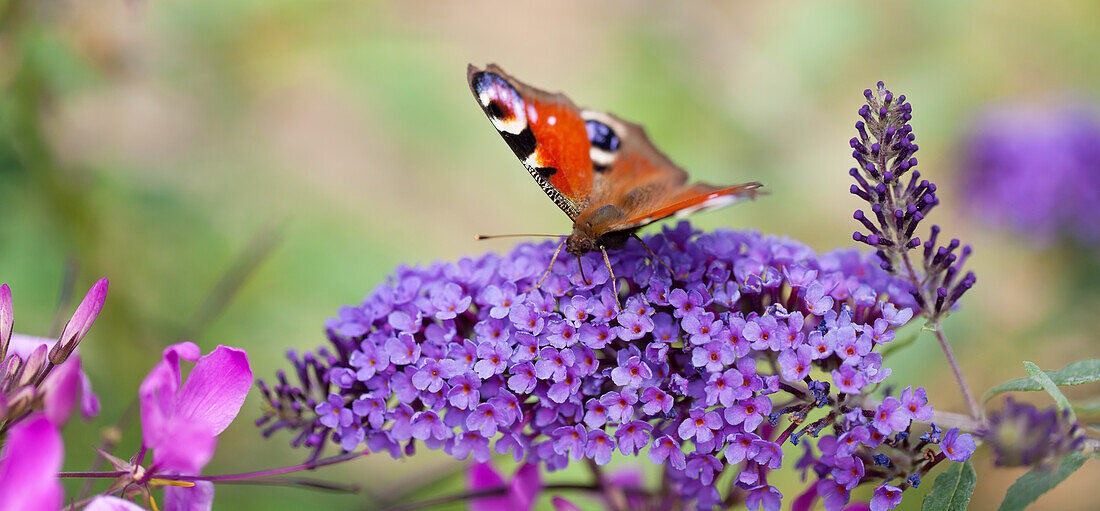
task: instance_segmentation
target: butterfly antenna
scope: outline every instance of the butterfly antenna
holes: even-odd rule
[[[601,246],[600,249],[603,255],[603,258],[610,275],[613,294],[615,298],[616,305],[618,310],[621,311],[622,309],[619,299],[619,293],[617,287],[617,281],[610,262],[608,254],[605,248]]]
[[[642,238],[635,233],[632,233],[631,236],[639,242],[648,252],[652,258],[664,266],[669,272],[671,278],[676,278],[676,273],[668,263],[662,259],[644,242]]]
[[[567,235],[561,235],[539,234],[504,234],[502,235],[478,235],[477,238],[478,241],[484,240],[500,238],[519,237],[543,237],[566,238],[569,236]]]
[[[543,283],[548,277],[550,274],[558,256],[561,250],[564,246],[566,242],[564,239],[557,247],[553,255],[548,267],[545,272],[536,285],[531,288],[524,291],[524,293],[528,293],[535,290],[540,288]]]

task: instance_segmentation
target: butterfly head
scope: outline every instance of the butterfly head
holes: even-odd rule
[[[620,230],[618,231],[608,228],[625,217],[625,213],[617,206],[608,204],[591,211],[587,211],[576,219],[573,232],[566,241],[566,251],[577,256],[602,249],[618,249],[624,244],[635,229]]]

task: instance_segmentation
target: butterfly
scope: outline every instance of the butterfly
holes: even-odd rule
[[[632,237],[645,244],[635,232],[641,227],[670,216],[682,217],[698,211],[724,207],[759,194],[760,183],[753,182],[730,187],[716,186],[700,182],[689,184],[687,174],[654,146],[641,127],[609,113],[581,108],[561,93],[550,93],[530,86],[510,76],[497,66],[490,63],[483,71],[470,64],[467,74],[471,91],[487,117],[541,188],[573,222],[573,232],[559,244],[538,287],[550,272],[563,245],[568,253],[578,257],[590,252],[600,251],[615,284],[607,251],[620,248]],[[646,246],[655,259],[660,259]]]

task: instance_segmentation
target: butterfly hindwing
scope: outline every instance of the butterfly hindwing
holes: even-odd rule
[[[604,233],[634,229],[670,216],[682,217],[698,211],[723,207],[755,194],[760,185],[753,183],[726,188],[702,183],[687,184],[688,174],[654,146],[642,127],[605,112],[584,110],[581,115],[585,118],[591,143],[590,156],[596,168],[591,204],[599,206],[582,213],[578,221],[591,221],[595,232]],[[616,150],[608,151],[603,148],[616,146]],[[597,213],[605,205],[613,206]],[[609,137],[613,143],[607,143]]]
[[[679,218],[701,211],[723,208],[747,198],[753,198],[759,193],[760,183],[748,183],[726,188],[721,188],[703,183],[696,183],[690,186],[685,186],[666,195],[655,208],[642,211],[633,211],[627,219],[616,225],[609,226],[611,230],[621,230],[639,227],[672,216]]]

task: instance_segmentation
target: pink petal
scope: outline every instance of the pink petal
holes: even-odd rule
[[[62,505],[63,491],[57,475],[62,465],[63,447],[60,435],[56,427],[42,414],[33,414],[15,425],[8,433],[0,458],[0,511],[58,511]]]
[[[793,501],[791,505],[791,511],[810,511],[816,503],[818,498],[818,483],[814,482],[808,486],[804,493],[802,494]]]
[[[57,341],[52,339],[14,333],[11,337],[11,343],[9,347],[9,354],[15,354],[25,361],[39,346],[46,346],[46,350],[50,350]]]
[[[105,300],[109,281],[105,278],[101,278],[90,289],[68,322],[59,340],[66,343],[79,342],[88,332],[101,310]]]
[[[581,508],[569,501],[563,498],[555,496],[552,500],[552,505],[556,511],[582,511]]]
[[[53,424],[59,427],[64,426],[70,416],[76,402],[81,385],[81,364],[79,358],[74,357],[51,370],[41,386],[45,393],[44,412]]]
[[[214,494],[214,484],[208,481],[196,481],[194,487],[165,487],[164,494],[165,498],[163,511],[211,511]]]
[[[82,416],[87,419],[97,416],[100,410],[100,403],[98,397],[92,389],[91,382],[87,374],[82,371],[80,372],[81,382],[81,408]]]
[[[485,490],[504,487],[505,482],[489,463],[474,463],[467,471],[468,486],[471,491]],[[495,496],[478,498],[469,500],[468,507],[469,511],[508,511],[512,509],[512,502],[507,494]]]
[[[163,438],[170,440],[156,444],[153,448],[154,462],[155,469],[163,473],[185,474],[192,475],[199,474],[212,457],[216,447],[216,438],[205,425],[181,420],[171,420],[166,423],[167,429],[163,430]]]
[[[147,511],[138,505],[126,500],[111,496],[103,496],[101,495],[92,500],[82,511]]]
[[[214,437],[224,431],[237,416],[248,392],[253,384],[253,377],[249,364],[247,354],[244,350],[219,345],[213,352],[199,359],[177,396],[178,419],[204,425]]]
[[[530,510],[542,489],[542,484],[538,465],[533,463],[526,463],[517,470],[510,483],[509,488],[509,497],[512,499],[513,509],[522,510]]]
[[[189,342],[170,345],[163,352],[161,362],[154,366],[139,387],[139,397],[141,405],[143,444],[150,449],[171,441],[170,437],[165,438],[166,424],[175,413],[176,395],[181,384],[180,359],[193,361],[198,359],[201,353],[197,345]]]

